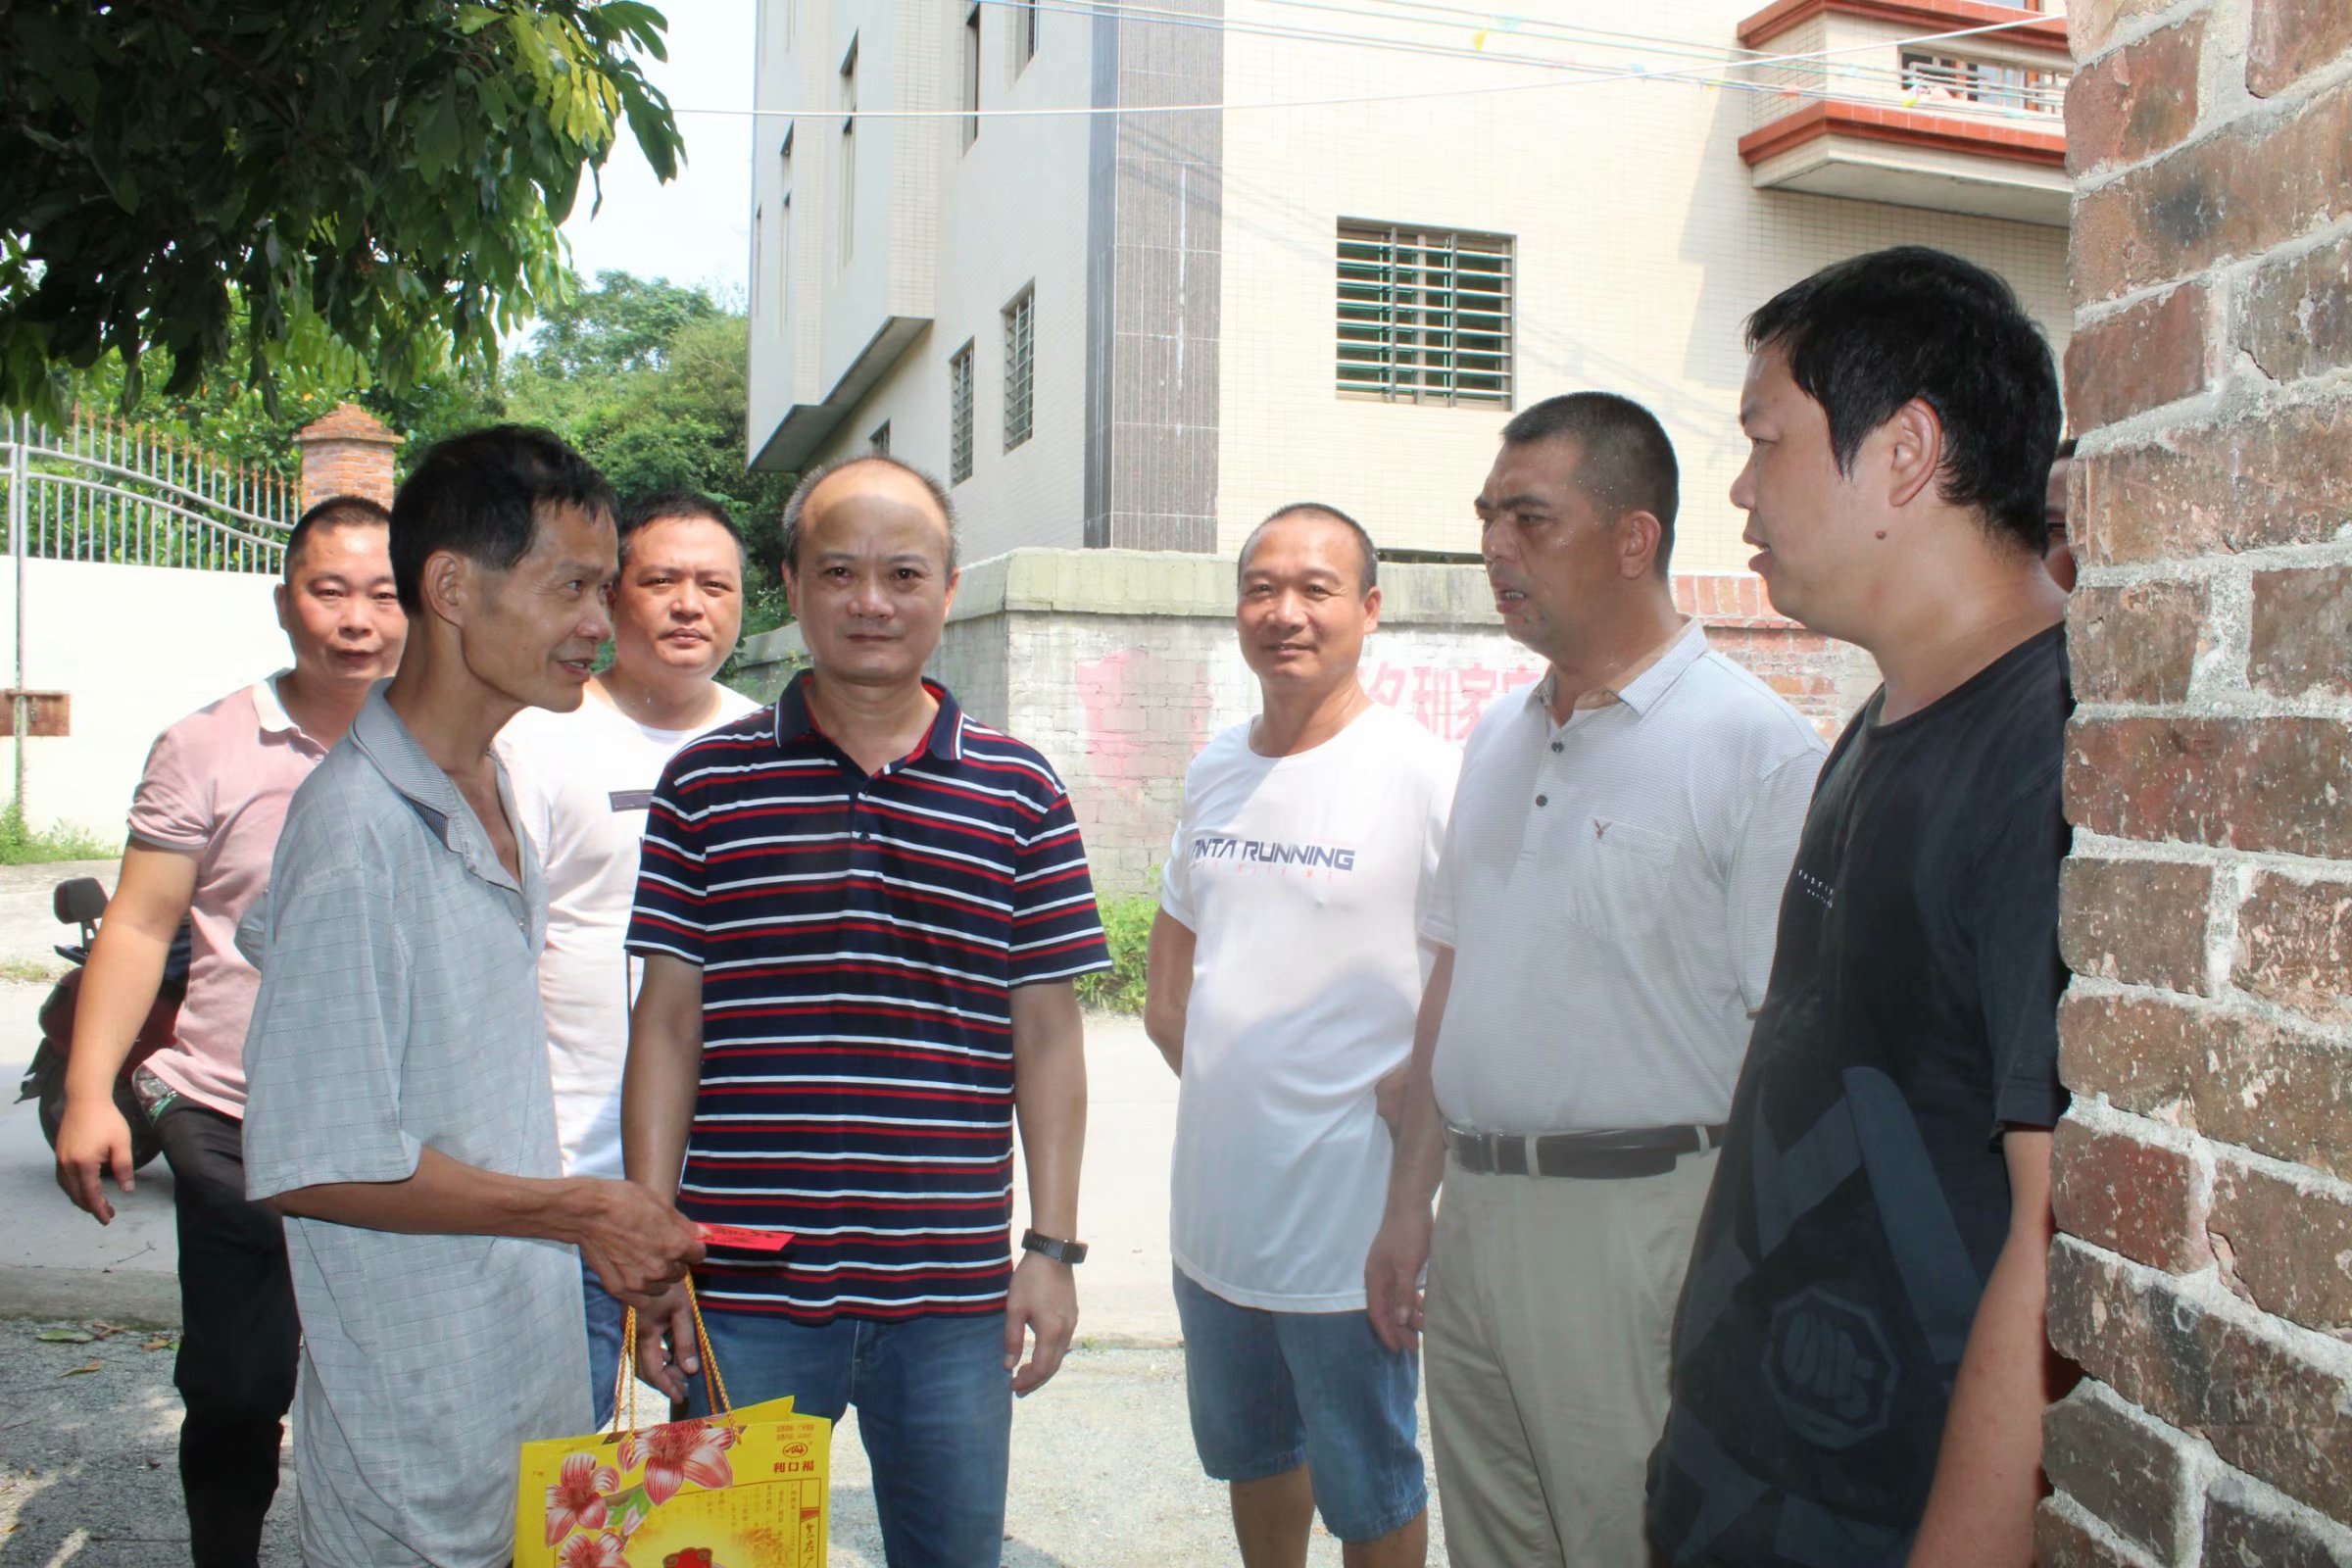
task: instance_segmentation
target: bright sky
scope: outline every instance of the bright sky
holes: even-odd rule
[[[757,0],[654,0],[667,18],[668,61],[644,61],[650,79],[668,95],[685,141],[685,160],[674,181],[660,183],[625,133],[603,172],[604,202],[592,220],[586,189],[564,229],[572,247],[574,268],[585,279],[610,269],[684,284],[703,283],[740,304],[749,278],[749,202],[754,123],[748,117],[683,113],[690,108],[749,109],[753,104]]]

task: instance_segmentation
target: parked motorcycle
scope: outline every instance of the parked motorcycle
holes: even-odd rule
[[[54,950],[75,966],[57,982],[39,1010],[40,1044],[21,1082],[18,1102],[36,1100],[43,1135],[53,1148],[65,1110],[67,1066],[83,969],[108,901],[105,889],[95,878],[79,877],[56,885],[52,906],[59,922],[80,926],[79,943],[58,945]],[[190,928],[184,920],[172,945],[158,995],[115,1082],[115,1101],[130,1131],[133,1167],[143,1167],[160,1152],[160,1143],[133,1088],[133,1076],[149,1055],[172,1041],[178,1011],[184,996],[190,960]]]

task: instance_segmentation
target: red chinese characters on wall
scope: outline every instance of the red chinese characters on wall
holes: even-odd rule
[[[1448,665],[1434,663],[1397,663],[1373,659],[1363,664],[1362,679],[1366,692],[1377,702],[1408,714],[1441,739],[1456,742],[1465,740],[1488,706],[1498,696],[1542,678],[1543,666],[1536,663]]]

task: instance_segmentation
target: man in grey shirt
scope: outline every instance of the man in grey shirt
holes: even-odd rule
[[[243,1136],[248,1196],[281,1213],[303,1334],[296,1448],[304,1559],[314,1568],[488,1568],[512,1557],[518,1445],[591,1425],[575,1249],[612,1294],[641,1302],[659,1294],[702,1252],[691,1224],[630,1182],[562,1178],[535,969],[545,923],[545,885],[490,742],[521,707],[577,708],[609,622],[603,599],[616,563],[612,494],[593,468],[550,434],[509,426],[457,436],[426,453],[396,500],[391,524],[392,572],[413,632],[398,674],[369,695],[347,735],[294,795],[273,860],[270,892],[240,932],[263,976],[245,1050],[250,1094]]]

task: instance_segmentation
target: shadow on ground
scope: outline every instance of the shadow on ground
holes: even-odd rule
[[[89,1332],[87,1324],[0,1323],[0,1568],[155,1568],[187,1561],[187,1531],[177,1476],[178,1400],[171,1386],[171,1336],[134,1330],[79,1343],[43,1343],[43,1330]],[[266,1535],[265,1561],[293,1568],[299,1561],[288,1475],[281,1469],[281,1494]]]

